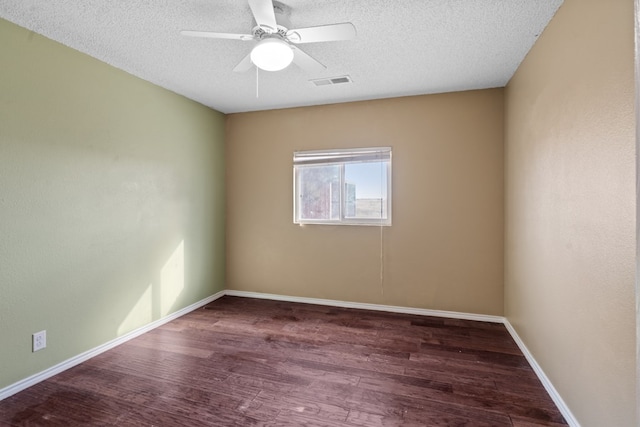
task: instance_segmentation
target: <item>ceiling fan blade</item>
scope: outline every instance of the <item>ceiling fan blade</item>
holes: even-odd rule
[[[291,46],[294,53],[293,62],[294,63],[306,72],[311,73],[319,73],[325,70],[327,67],[300,49],[295,46]]]
[[[244,57],[236,66],[233,70],[234,72],[241,73],[245,72],[249,70],[253,67],[253,64],[251,60],[250,53]]]
[[[331,41],[350,40],[356,38],[356,28],[351,22],[334,24],[297,29],[289,30],[286,35],[288,41],[295,43],[306,43]]]
[[[180,33],[181,35],[193,37],[211,38],[222,39],[230,39],[246,41],[255,40],[254,36],[249,34],[243,34],[223,33],[203,31],[182,30]]]
[[[278,30],[272,0],[249,0],[249,5],[254,16],[256,22],[261,29],[268,33],[276,33]]]

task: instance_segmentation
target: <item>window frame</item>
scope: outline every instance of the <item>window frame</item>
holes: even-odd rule
[[[293,156],[293,223],[300,225],[353,225],[376,226],[392,226],[392,147],[370,147],[369,148],[339,149],[294,151]],[[386,162],[386,218],[351,218],[345,217],[346,209],[346,194],[345,165],[352,163],[376,163],[379,162]],[[339,209],[339,219],[300,219],[301,202],[299,204],[300,192],[300,182],[299,171],[306,166],[339,166],[340,170],[339,177],[340,198]]]

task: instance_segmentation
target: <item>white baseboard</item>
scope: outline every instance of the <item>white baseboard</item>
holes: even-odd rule
[[[340,307],[379,311],[426,316],[443,317],[457,319],[470,320],[497,323],[504,323],[504,317],[498,316],[436,310],[397,306],[393,306],[374,304],[322,299],[302,297],[288,296],[232,290],[226,290],[224,295],[252,298],[266,299],[282,301]]]
[[[136,337],[152,330],[160,326],[199,308],[225,295],[225,290],[201,300],[171,314],[125,334],[117,338],[64,361],[49,368],[13,384],[0,390],[0,401],[21,391],[83,362]]]
[[[574,427],[580,427],[579,423],[549,379],[528,349],[506,317],[503,323],[520,349],[529,363],[546,390],[564,417],[569,426]]]

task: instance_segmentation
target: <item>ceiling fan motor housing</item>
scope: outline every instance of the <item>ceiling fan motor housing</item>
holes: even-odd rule
[[[266,38],[269,35],[274,35],[285,40],[286,34],[291,27],[290,17],[292,8],[277,1],[273,1],[273,8],[277,26],[277,32],[269,32],[262,28],[253,20],[255,25],[251,33],[259,40]]]

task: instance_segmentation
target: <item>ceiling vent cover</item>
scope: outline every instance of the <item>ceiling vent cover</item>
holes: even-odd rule
[[[343,76],[335,77],[328,78],[318,79],[309,80],[316,86],[321,86],[334,85],[348,83],[353,83],[352,79],[347,75]]]

